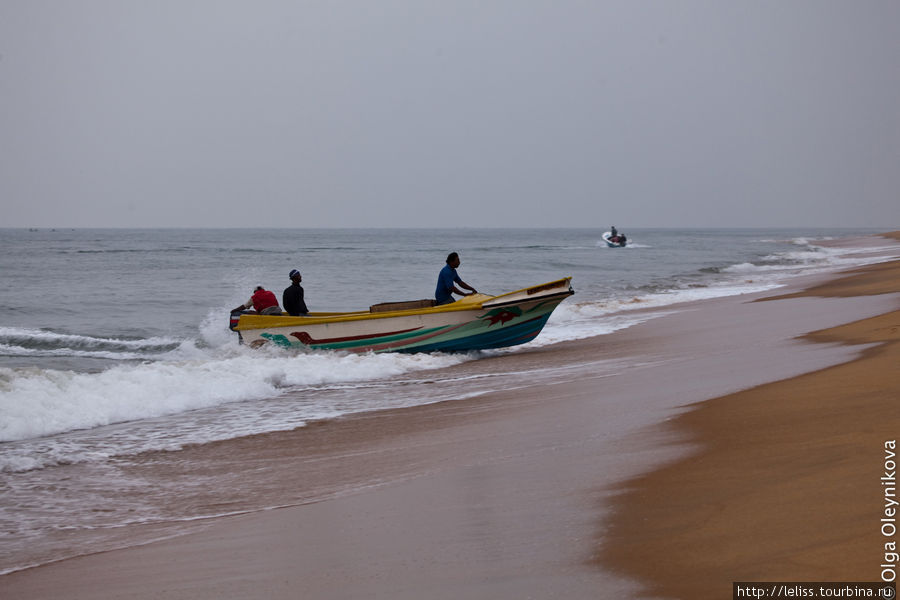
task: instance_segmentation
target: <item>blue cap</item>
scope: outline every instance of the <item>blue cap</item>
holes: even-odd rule
[[[293,279],[294,276],[299,275],[300,275],[300,272],[298,270],[294,269],[292,270],[291,270],[289,274],[289,278]]]

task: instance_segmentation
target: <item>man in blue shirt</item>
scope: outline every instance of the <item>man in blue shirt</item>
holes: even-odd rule
[[[453,252],[448,255],[446,260],[446,264],[439,273],[435,294],[435,298],[437,305],[447,304],[454,301],[453,293],[463,296],[478,293],[475,289],[461,280],[456,271],[460,264],[458,253]],[[453,285],[458,283],[460,287],[470,290],[470,294],[466,294]]]

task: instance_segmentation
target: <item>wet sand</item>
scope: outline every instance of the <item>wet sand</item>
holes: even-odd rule
[[[738,579],[844,579],[877,578],[870,541],[878,526],[883,439],[896,433],[896,344],[897,270],[879,266],[874,286],[890,278],[895,283],[873,296],[856,285],[850,297],[805,295],[758,303],[755,297],[726,298],[694,305],[627,330],[627,335],[604,336],[460,365],[460,374],[564,368],[571,376],[465,400],[350,417],[299,430],[201,446],[147,460],[161,477],[176,476],[167,460],[177,460],[178,476],[205,476],[210,468],[232,470],[235,493],[251,494],[261,480],[279,488],[291,507],[214,520],[193,533],[150,544],[80,557],[0,577],[2,598],[549,598],[638,598],[645,588],[658,595],[689,598],[724,597]],[[860,498],[862,485],[876,488],[869,502]],[[849,555],[859,554],[866,571],[855,570]],[[841,325],[801,341],[796,336]],[[222,490],[222,510],[228,510],[230,490]]]

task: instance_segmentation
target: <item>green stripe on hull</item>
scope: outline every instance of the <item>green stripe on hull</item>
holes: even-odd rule
[[[334,350],[349,349],[387,344],[433,334],[433,333],[454,327],[455,326],[443,326],[434,328],[417,330],[413,332],[380,337],[368,338],[364,340],[356,340],[341,342],[321,344],[315,344],[310,347],[316,349],[327,349]]]

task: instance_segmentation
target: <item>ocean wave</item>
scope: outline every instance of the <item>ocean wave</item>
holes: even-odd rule
[[[14,342],[22,344],[38,346],[62,346],[84,348],[106,347],[106,346],[131,349],[144,348],[158,348],[178,345],[180,341],[173,338],[164,338],[160,337],[137,339],[129,339],[96,337],[74,334],[65,334],[42,330],[7,327],[0,327],[0,342]]]
[[[149,362],[135,365],[118,365],[99,373],[84,373],[32,368],[0,368],[0,442],[22,440],[136,420],[153,418],[235,402],[250,401],[275,397],[287,389],[331,383],[382,379],[417,370],[441,368],[469,359],[464,355],[345,354],[326,352],[301,354],[273,351],[258,351],[241,348],[231,350],[234,355],[211,356],[202,360]]]
[[[31,356],[36,357],[61,357],[98,358],[112,360],[132,360],[136,359],[163,358],[185,348],[190,342],[166,337],[157,337],[138,339],[124,339],[60,333],[44,330],[9,327],[0,327],[0,356],[15,357]]]
[[[886,260],[882,257],[862,257],[855,253],[850,253],[840,250],[812,245],[808,251],[787,252],[764,256],[756,262],[747,262],[731,265],[720,270],[723,274],[781,274],[785,276],[793,276],[864,265]]]
[[[146,355],[137,353],[129,352],[89,351],[82,351],[63,348],[29,348],[20,346],[4,344],[0,343],[0,356],[7,357],[64,357],[87,358],[95,358],[111,360],[132,360],[147,359]]]
[[[99,248],[82,249],[68,250],[61,253],[65,254],[71,253],[76,254],[159,254],[174,253],[193,252],[201,248],[183,247],[175,247],[173,248],[152,248],[148,249],[142,248],[111,248],[107,249]]]

